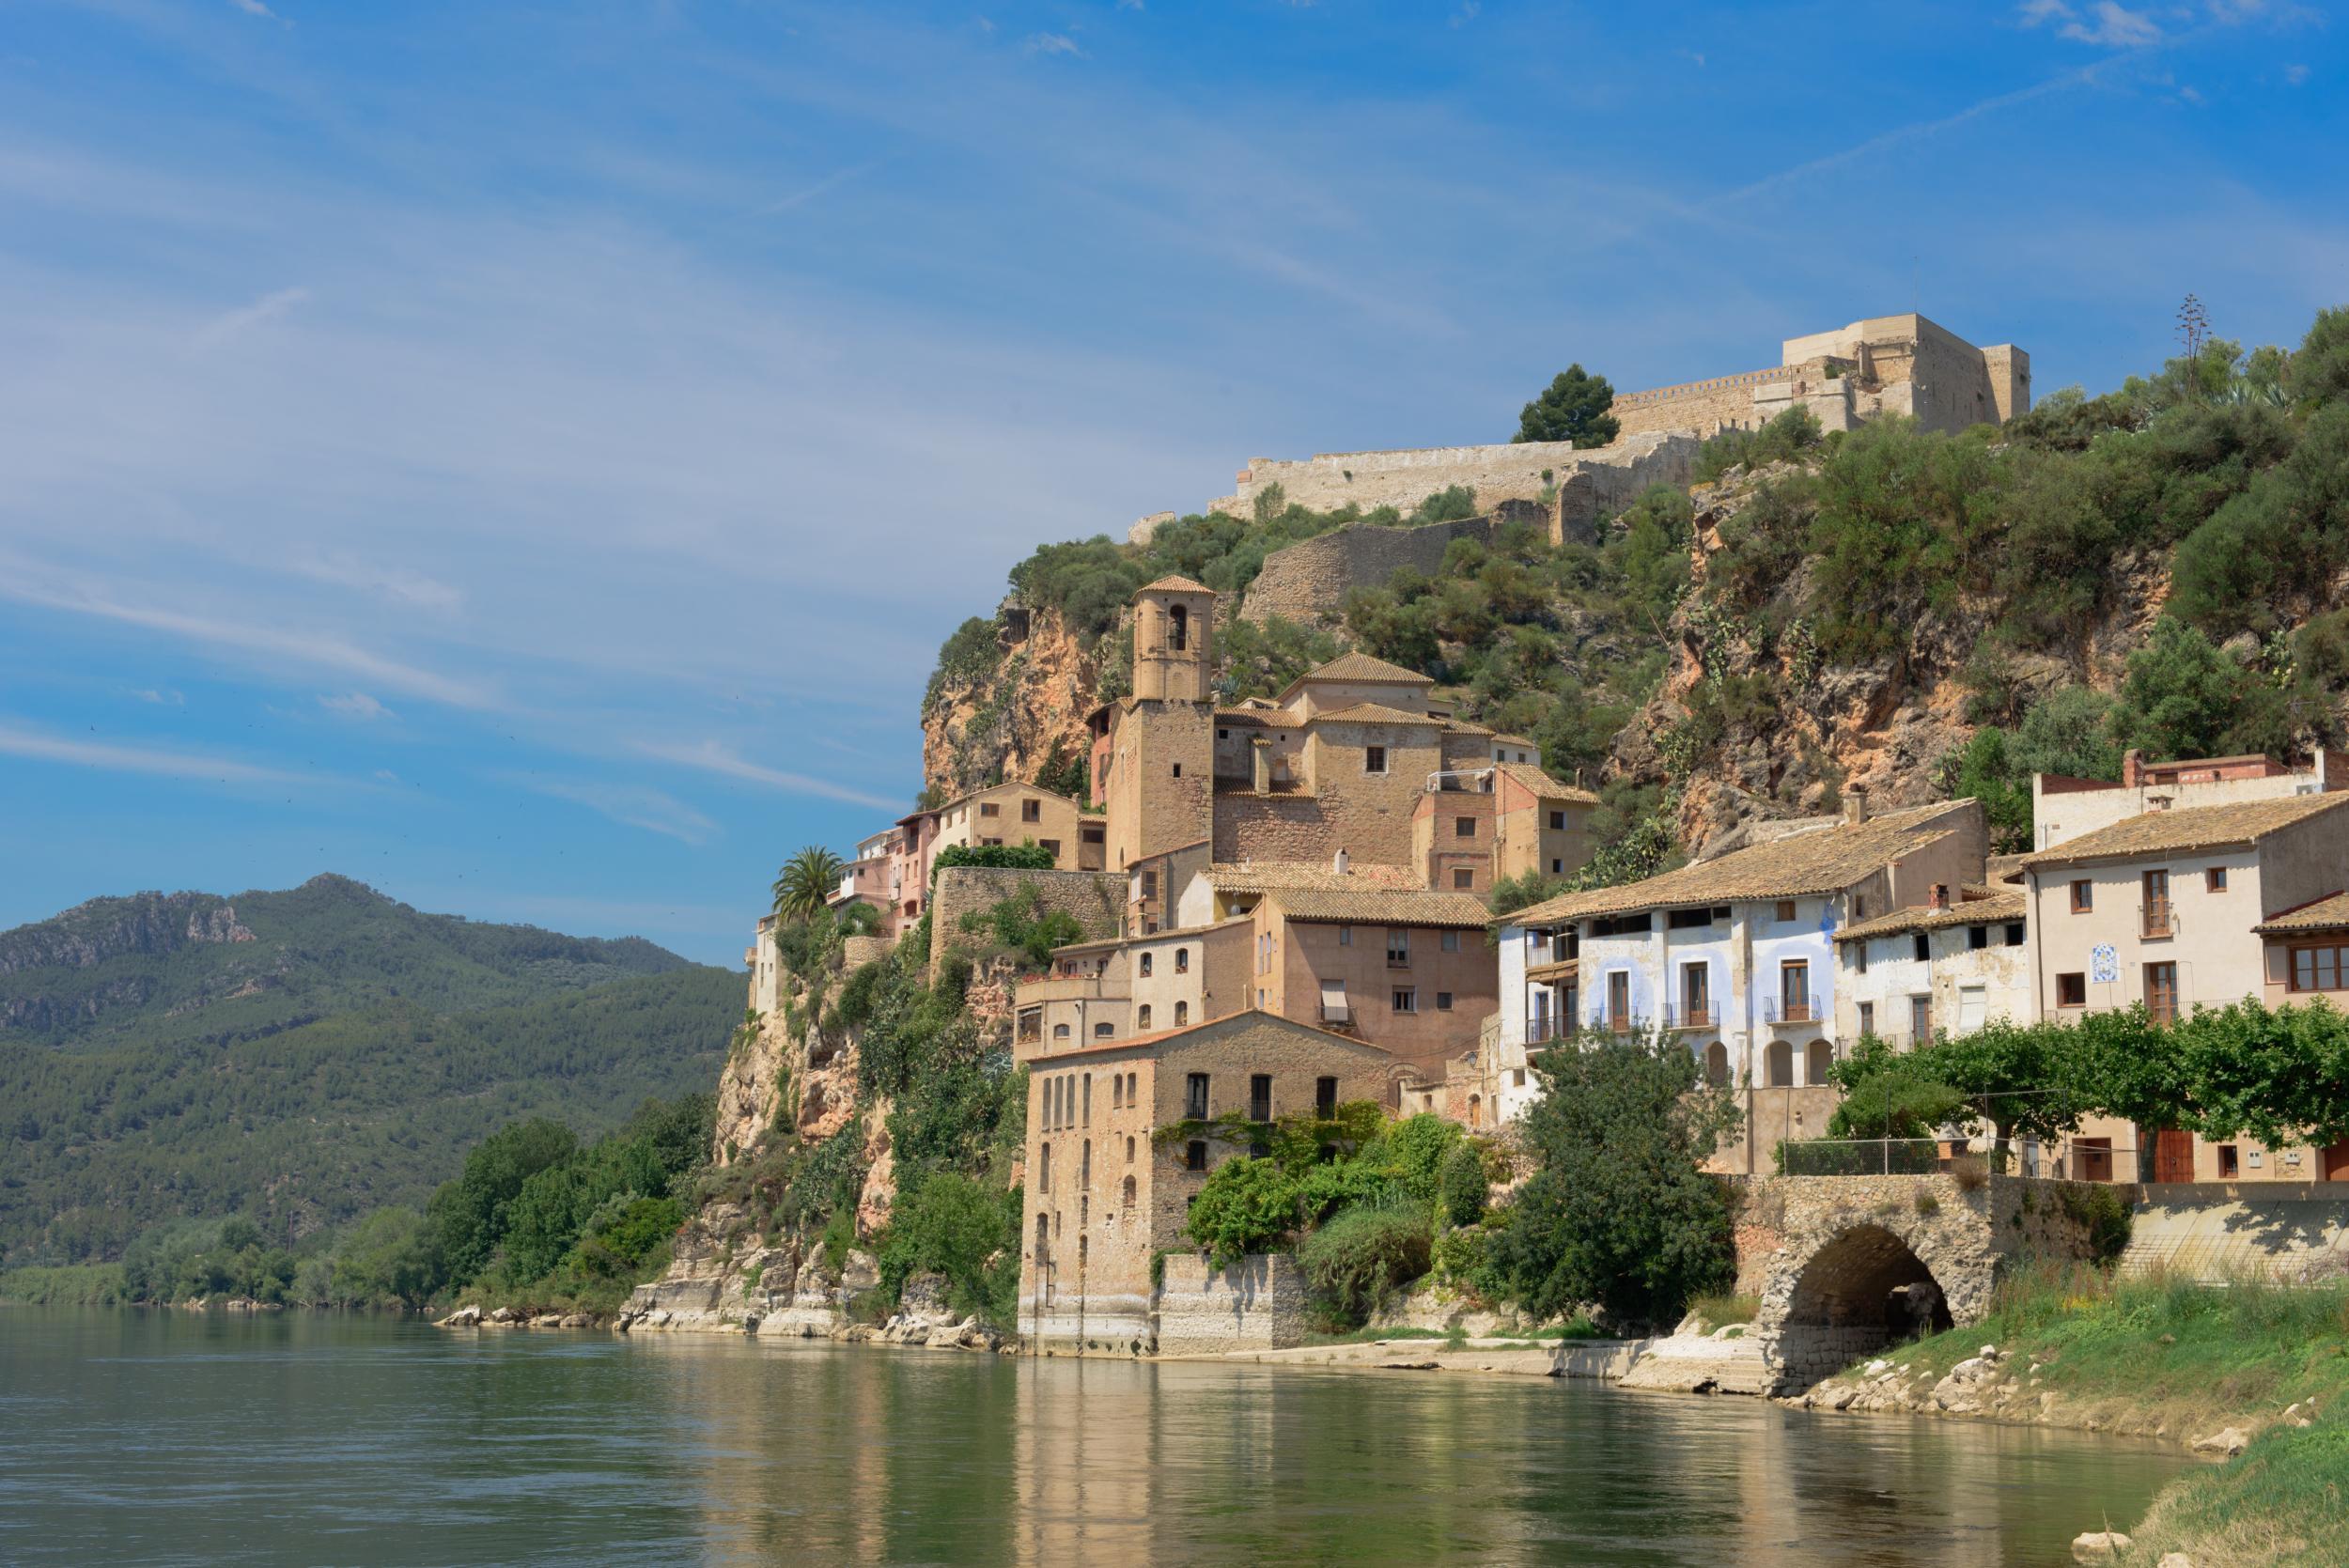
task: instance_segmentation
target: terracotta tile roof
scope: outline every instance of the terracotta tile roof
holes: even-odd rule
[[[1309,672],[1291,684],[1290,690],[1308,682],[1320,681],[1404,684],[1431,688],[1435,683],[1431,677],[1358,651],[1349,651]]]
[[[1342,709],[1315,714],[1312,722],[1361,722],[1409,725],[1429,728],[1444,728],[1449,722],[1427,715],[1409,712],[1373,703],[1359,703]]]
[[[1302,728],[1305,721],[1283,709],[1241,708],[1237,709],[1217,709],[1214,714],[1216,722],[1226,726],[1277,728]]]
[[[2018,921],[2026,919],[2026,898],[2021,889],[2002,887],[1981,898],[1962,901],[1939,909],[1920,906],[1895,910],[1845,927],[1835,934],[1840,941],[1952,927]]]
[[[1973,807],[1970,801],[1955,801],[1882,814],[1858,824],[1843,823],[1797,831],[1632,884],[1563,895],[1503,917],[1505,924],[1536,924],[1641,909],[1704,905],[1837,892],[1953,831],[1947,820]]]
[[[1494,768],[1540,798],[1570,800],[1581,803],[1596,804],[1600,799],[1595,793],[1562,783],[1540,768],[1530,764],[1511,763],[1495,763]]]
[[[2252,929],[2261,933],[2282,933],[2349,928],[2349,893],[2337,893],[2328,896],[2272,915]]]
[[[1501,741],[1523,746],[1530,750],[1538,750],[1538,743],[1527,737],[1508,734],[1497,734],[1496,738]]]
[[[1265,862],[1216,864],[1203,872],[1215,891],[1236,893],[1267,893],[1282,889],[1314,889],[1338,891],[1366,887],[1403,891],[1423,890],[1424,883],[1418,872],[1408,866],[1356,862],[1342,875],[1324,862]]]
[[[2330,793],[2177,808],[2137,815],[2027,857],[2021,864],[2028,869],[2072,864],[2090,860],[2179,852],[2247,845],[2284,828],[2349,804],[2349,793]]]
[[[1170,574],[1145,584],[1136,592],[1167,591],[1199,593],[1215,592],[1199,582],[1178,574]]]
[[[1439,717],[1430,714],[1447,730],[1459,733],[1489,737],[1494,736],[1495,732],[1472,722],[1452,717]]]
[[[1481,929],[1490,922],[1490,910],[1481,898],[1471,893],[1446,891],[1383,889],[1273,888],[1266,891],[1265,899],[1278,905],[1290,918],[1304,922],[1429,926]]]

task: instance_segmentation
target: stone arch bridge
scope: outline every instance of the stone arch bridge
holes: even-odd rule
[[[1940,1328],[1971,1325],[1986,1315],[1998,1279],[2016,1264],[2035,1258],[2084,1259],[2091,1255],[2083,1200],[2092,1185],[2003,1176],[1777,1176],[1746,1182],[1738,1225],[1739,1288],[1762,1298],[1751,1334],[1758,1341],[1768,1393],[1796,1393],[1894,1343]]]

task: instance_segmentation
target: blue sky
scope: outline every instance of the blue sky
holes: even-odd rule
[[[591,933],[639,932],[696,957],[735,963],[778,861],[809,841],[844,849],[920,785],[916,704],[937,644],[1034,545],[1203,505],[1249,456],[1505,439],[1521,400],[1571,359],[1629,389],[1775,363],[1777,339],[1914,305],[1969,338],[2029,348],[2040,391],[2154,367],[2188,288],[2226,336],[2295,342],[2316,307],[2349,300],[2349,52],[2331,8],[2282,3],[1946,5],[1076,4],[947,6],[316,4],[306,0],[7,0],[0,37],[0,927],[133,888],[281,886],[335,869],[426,908]]]

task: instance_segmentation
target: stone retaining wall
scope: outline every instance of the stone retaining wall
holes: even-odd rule
[[[1030,884],[1040,893],[1046,908],[1063,910],[1076,919],[1089,940],[1109,939],[1120,934],[1126,901],[1126,877],[1118,873],[949,866],[937,872],[930,901],[932,963],[957,941],[972,941],[959,930],[962,914],[988,910]]]
[[[1180,1254],[1164,1259],[1162,1283],[1157,1297],[1157,1349],[1160,1356],[1203,1355],[1291,1347],[1302,1343],[1307,1331],[1305,1280],[1294,1258],[1286,1254],[1253,1254],[1229,1268],[1212,1271],[1197,1254]]]

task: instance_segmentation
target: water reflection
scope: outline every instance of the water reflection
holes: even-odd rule
[[[1888,1419],[1810,1417],[1744,1400],[1628,1396],[1588,1385],[1454,1375],[999,1358],[725,1339],[567,1335],[445,1336],[412,1323],[311,1317],[244,1321],[159,1313],[0,1312],[0,1560],[664,1561],[1021,1564],[1463,1561],[1996,1568],[2060,1561],[2078,1529],[2135,1518],[2180,1458],[2096,1437]]]

